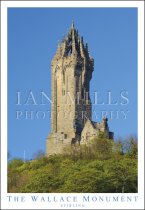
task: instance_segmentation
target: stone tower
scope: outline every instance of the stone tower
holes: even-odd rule
[[[80,37],[77,30],[75,28],[73,23],[67,35],[63,38],[62,43],[58,43],[58,47],[55,55],[52,61],[51,67],[52,83],[52,113],[51,132],[47,138],[46,153],[48,155],[61,152],[63,148],[66,144],[75,144],[81,140],[81,133],[88,118],[91,119],[91,102],[89,92],[90,81],[92,77],[92,73],[94,69],[94,61],[91,57],[88,50],[88,45],[83,43],[83,37]]]

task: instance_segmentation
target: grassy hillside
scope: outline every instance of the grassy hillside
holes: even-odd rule
[[[113,141],[106,139],[102,134],[97,138],[93,139],[89,145],[81,146],[80,148],[76,147],[71,150],[68,147],[64,153],[65,154],[46,157],[40,154],[35,160],[31,161],[24,162],[19,159],[14,159],[9,162],[8,167],[8,192],[35,193],[67,193],[65,192],[72,193],[74,192],[79,193],[124,193],[133,193],[137,192],[137,145],[136,141],[132,137],[124,142],[118,141],[115,144]]]

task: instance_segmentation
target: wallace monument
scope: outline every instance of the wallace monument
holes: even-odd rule
[[[89,92],[90,86],[90,81],[92,77],[92,73],[94,69],[94,61],[89,54],[88,45],[83,43],[83,37],[80,38],[78,32],[75,28],[73,22],[71,28],[67,34],[65,38],[63,38],[62,43],[58,43],[58,47],[55,55],[53,59],[51,64],[52,86],[52,107],[51,132],[48,136],[46,143],[46,155],[48,156],[54,154],[61,153],[66,145],[84,144],[88,142],[92,138],[96,136],[103,131],[107,138],[112,139],[113,137],[113,133],[109,131],[108,123],[107,122],[108,118],[103,118],[101,123],[96,122],[92,121],[92,108],[90,96]]]

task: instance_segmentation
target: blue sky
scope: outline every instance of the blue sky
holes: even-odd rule
[[[99,96],[99,101],[107,101],[107,91],[111,91],[113,102],[120,99],[120,91],[128,91],[129,104],[125,105],[95,105],[91,108],[99,115],[98,121],[101,121],[100,113],[104,110],[114,112],[119,111],[119,119],[110,119],[109,124],[110,130],[114,131],[116,139],[118,136],[125,137],[131,134],[137,135],[137,8],[50,8],[10,8],[8,11],[8,150],[11,154],[11,158],[16,157],[23,157],[24,149],[26,153],[26,159],[31,159],[35,153],[39,150],[45,151],[46,138],[50,130],[50,121],[49,117],[42,119],[23,119],[16,120],[16,111],[19,110],[23,112],[28,111],[46,111],[51,109],[50,102],[44,106],[40,105],[40,91],[44,91],[49,96],[51,96],[51,61],[56,51],[58,40],[62,40],[63,35],[65,35],[71,26],[72,19],[74,20],[76,29],[78,29],[80,35],[84,37],[84,41],[88,42],[90,54],[94,59],[94,70],[91,82],[91,93],[98,90]],[[28,105],[24,105],[28,97],[30,91],[32,91],[38,104],[37,106]],[[16,105],[16,99],[17,91],[21,91],[21,99],[22,105]],[[121,112],[129,110],[127,119],[123,119]],[[94,115],[92,119],[96,120]],[[94,95],[91,94],[92,100]]]

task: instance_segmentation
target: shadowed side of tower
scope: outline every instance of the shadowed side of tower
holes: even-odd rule
[[[61,153],[65,145],[69,144],[70,145],[74,144],[77,142],[79,143],[81,139],[81,133],[88,118],[91,119],[91,109],[92,111],[90,96],[89,94],[90,82],[94,68],[94,61],[91,57],[88,50],[88,45],[83,43],[83,38],[79,36],[78,32],[75,28],[73,22],[71,27],[65,38],[63,38],[62,43],[58,43],[58,47],[55,55],[53,59],[51,64],[52,86],[52,110],[51,132],[48,136],[46,144],[46,154],[49,155],[57,153]]]

